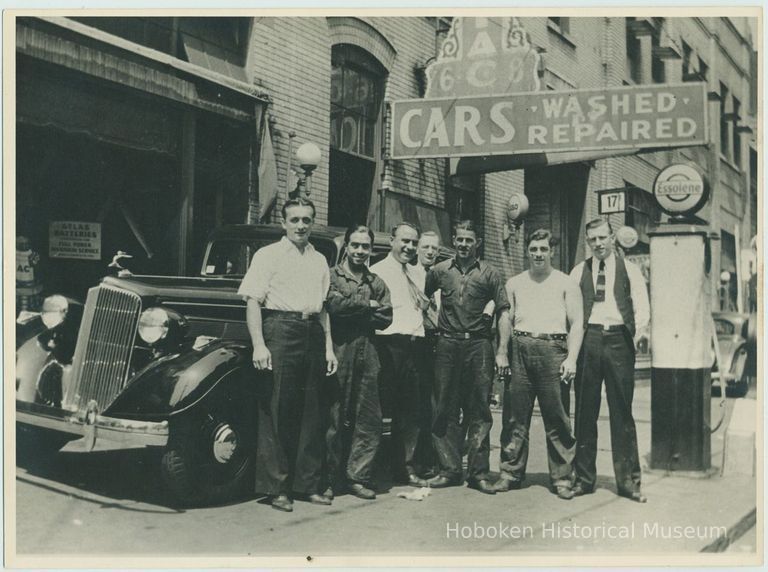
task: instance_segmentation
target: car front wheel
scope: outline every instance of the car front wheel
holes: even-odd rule
[[[177,501],[186,506],[199,506],[221,503],[235,498],[244,493],[252,481],[251,477],[254,453],[252,421],[245,410],[243,400],[238,400],[230,395],[200,405],[180,418],[171,420],[169,440],[161,465],[164,482]]]

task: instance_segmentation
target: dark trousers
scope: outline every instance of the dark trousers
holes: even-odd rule
[[[635,424],[632,412],[635,356],[634,345],[628,332],[622,331],[604,331],[600,328],[587,327],[575,383],[576,399],[575,426],[576,430],[577,448],[575,463],[576,479],[586,489],[593,489],[596,482],[597,424],[601,402],[601,387],[604,379],[609,410],[612,454],[615,476],[619,492],[631,493],[640,490],[641,473],[639,461]]]
[[[423,358],[423,372],[420,378],[421,383],[420,396],[421,410],[419,414],[420,430],[415,456],[416,465],[419,475],[433,473],[436,469],[437,460],[432,438],[432,424],[433,420],[432,401],[434,382],[435,353],[438,338],[436,334],[428,334],[425,338],[425,348]]]
[[[576,446],[568,416],[563,407],[561,381],[559,371],[560,366],[567,355],[567,345],[565,341],[536,339],[529,337],[516,336],[512,338],[510,359],[511,376],[505,387],[503,406],[503,425],[501,435],[501,460],[500,467],[502,475],[515,481],[524,481],[529,449],[529,432],[534,400],[538,399],[545,430],[550,480],[554,486],[570,484]]]
[[[422,400],[429,398],[421,393],[422,376],[425,375],[423,363],[424,351],[424,339],[401,335],[376,336],[376,345],[378,349],[381,367],[379,382],[383,408],[392,417],[391,448],[390,463],[395,479],[403,479],[409,474],[416,474],[415,453],[421,429],[420,413],[423,407]]]
[[[266,315],[263,322],[263,333],[266,345],[271,352],[273,371],[257,372],[258,410],[258,426],[255,478],[255,490],[259,493],[274,495],[293,492],[305,494],[317,493],[320,486],[324,448],[320,389],[325,369],[325,350],[324,333],[318,321],[284,318],[279,315]]]
[[[441,476],[457,481],[462,480],[462,449],[465,444],[467,452],[468,478],[475,481],[489,478],[490,431],[492,424],[490,404],[494,366],[493,346],[489,339],[477,339],[459,340],[441,337],[437,341],[435,360],[433,436]],[[466,431],[466,444],[460,420],[462,414]]]
[[[328,475],[328,485],[338,490],[344,482],[371,483],[373,463],[380,444],[382,429],[382,416],[378,380],[380,369],[378,353],[369,335],[362,335],[334,346],[339,365],[336,376],[330,380],[329,395],[331,400],[329,425],[326,436]]]

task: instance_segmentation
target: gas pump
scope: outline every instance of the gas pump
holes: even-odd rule
[[[664,470],[707,471],[711,466],[710,417],[713,324],[711,314],[716,292],[712,292],[710,242],[719,237],[692,217],[707,200],[708,190],[703,177],[696,168],[689,165],[673,165],[661,171],[654,184],[654,195],[660,208],[672,217],[670,221],[649,232],[651,276],[650,282],[652,359],[651,364],[651,468]]]

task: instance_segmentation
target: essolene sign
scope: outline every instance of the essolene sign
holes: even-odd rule
[[[701,209],[708,198],[708,189],[704,177],[695,167],[685,164],[674,164],[665,168],[657,175],[653,187],[653,194],[660,208],[668,214],[675,216],[681,216],[694,213]]]

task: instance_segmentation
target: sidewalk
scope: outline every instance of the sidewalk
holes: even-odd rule
[[[346,547],[365,547],[365,554],[425,551],[443,555],[456,554],[501,555],[508,552],[520,553],[539,552],[632,554],[687,553],[722,551],[755,523],[756,482],[754,477],[720,477],[723,437],[728,419],[712,438],[712,471],[705,475],[691,474],[683,475],[647,470],[650,451],[650,382],[644,379],[636,388],[634,407],[643,471],[643,490],[649,499],[646,504],[639,504],[617,496],[612,467],[607,409],[605,404],[599,423],[598,488],[594,494],[564,501],[549,492],[543,423],[535,410],[530,436],[531,444],[527,481],[521,490],[490,496],[462,487],[434,490],[422,503],[393,498],[408,487],[396,487],[373,503],[363,503],[346,495],[337,499],[333,508],[340,518],[351,509],[374,527],[345,528],[343,534]],[[337,545],[340,531],[332,522],[323,522],[302,545],[313,554],[333,553],[322,549]],[[501,411],[495,410],[492,437],[492,470],[497,471]],[[720,414],[719,399],[712,399],[712,425],[716,424]],[[296,524],[307,517],[295,515]]]

